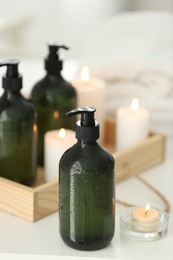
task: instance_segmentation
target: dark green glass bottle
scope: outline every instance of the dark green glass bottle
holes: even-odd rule
[[[49,54],[45,62],[45,68],[47,72],[46,76],[42,80],[35,84],[33,88],[31,93],[31,97],[34,102],[35,103],[38,115],[38,164],[43,167],[44,163],[44,136],[46,132],[50,130],[64,128],[71,129],[75,129],[75,119],[69,120],[66,117],[66,112],[76,107],[76,92],[72,85],[63,79],[61,75],[62,65],[62,60],[59,59],[58,50],[61,48],[68,49],[67,47],[54,44],[49,44]]]
[[[115,183],[114,160],[113,156],[106,150],[99,145],[96,140],[99,138],[99,124],[94,119],[95,108],[86,107],[77,109],[76,109],[68,113],[70,116],[76,114],[81,114],[81,121],[77,121],[77,130],[76,135],[78,142],[71,148],[65,152],[60,161],[59,168],[59,174],[60,192],[59,197],[60,205],[59,209],[60,227],[60,234],[64,242],[71,247],[80,250],[97,250],[103,248],[108,245],[114,236],[115,224]]]
[[[22,77],[18,73],[18,65],[19,61],[15,60],[8,60],[0,64],[0,66],[7,66],[7,72],[3,79],[3,84],[4,92],[0,99],[0,176],[26,185],[31,185],[35,179],[36,173],[36,158],[37,136],[36,113],[34,106],[32,102],[27,100],[21,95],[20,90],[22,87]]]

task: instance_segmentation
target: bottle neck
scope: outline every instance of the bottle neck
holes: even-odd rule
[[[15,90],[5,89],[4,91],[4,95],[8,98],[6,99],[10,99],[16,96],[17,97],[21,97],[22,96],[20,90],[19,88],[19,90]]]
[[[97,144],[97,140],[90,140],[88,141],[84,140],[79,140],[78,138],[78,143],[80,146],[89,145],[93,145]]]
[[[50,76],[48,77],[52,76],[50,77],[62,78],[61,73],[62,72],[56,71],[52,72],[54,71],[46,71],[46,76]]]

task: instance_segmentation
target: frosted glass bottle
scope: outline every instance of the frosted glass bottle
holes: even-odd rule
[[[60,197],[59,218],[60,216],[60,233],[63,240],[66,244],[73,248],[81,250],[95,250],[100,249],[108,245],[114,236],[115,226],[115,180],[114,159],[111,154],[97,143],[97,140],[99,136],[99,124],[95,121],[93,116],[96,109],[86,107],[71,111],[69,115],[81,114],[82,120],[77,122],[77,129],[76,136],[78,140],[77,143],[64,153],[60,161],[59,169]]]
[[[18,65],[19,61],[15,60],[8,60],[0,64],[0,66],[7,66],[7,72],[3,79],[3,84],[4,92],[0,99],[0,176],[26,185],[31,185],[35,179],[36,173],[36,164],[37,154],[36,150],[37,146],[37,134],[36,115],[36,111],[34,106],[32,102],[24,98],[20,92],[20,90],[22,87],[22,77],[18,73]]]
[[[44,163],[44,136],[46,132],[51,130],[63,128],[70,129],[75,129],[75,119],[68,120],[66,116],[66,112],[76,107],[76,92],[72,85],[64,79],[61,75],[62,66],[62,62],[59,58],[58,52],[59,48],[63,48],[68,49],[64,46],[61,46],[53,44],[49,44],[49,54],[45,62],[45,68],[47,72],[44,78],[39,81],[34,85],[31,93],[31,97],[36,107],[38,115],[38,164],[43,167]]]

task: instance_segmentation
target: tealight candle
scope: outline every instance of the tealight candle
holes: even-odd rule
[[[149,131],[149,111],[145,108],[140,106],[137,98],[134,98],[131,103],[131,106],[123,107],[122,107],[117,110],[116,117],[116,149],[119,150],[125,149],[147,138]]]
[[[78,106],[79,107],[89,106],[97,108],[96,109],[96,117],[100,124],[100,142],[104,141],[103,140],[104,134],[104,130],[105,110],[105,82],[102,80],[98,78],[90,77],[89,69],[87,67],[83,67],[81,71],[81,78],[79,78],[73,81],[72,84],[75,88],[77,92]]]
[[[148,203],[144,209],[144,207],[140,208],[135,208],[132,212],[132,220],[139,223],[151,223],[156,222],[159,218],[159,211],[155,209],[152,208],[151,209],[149,204]]]
[[[61,157],[66,150],[76,143],[75,135],[75,131],[65,129],[61,128],[63,129],[49,131],[45,134],[44,141],[45,150],[44,155],[45,169],[44,167],[45,179],[46,181],[50,181],[56,179],[58,179],[59,170],[58,169],[59,162]]]
[[[163,210],[156,209],[154,208],[150,208],[150,204],[147,204],[145,208],[143,207],[137,207],[127,208],[122,211],[120,215],[120,226],[121,234],[127,238],[134,240],[141,241],[153,241],[161,238],[164,237],[167,232],[168,226],[168,222],[169,218],[167,213]]]

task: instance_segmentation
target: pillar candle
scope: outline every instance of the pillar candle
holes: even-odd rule
[[[131,106],[123,107],[122,107],[117,110],[116,117],[116,150],[122,150],[128,148],[133,145],[134,145],[148,137],[149,131],[149,112],[146,108],[142,107],[139,106],[139,101],[135,97],[132,101]]]
[[[96,109],[96,119],[100,124],[100,142],[103,142],[104,136],[104,131],[105,111],[105,82],[102,80],[98,78],[90,77],[89,73],[89,69],[87,67],[83,67],[81,71],[81,78],[79,78],[73,81],[72,84],[75,88],[77,92],[78,106],[79,107],[89,106],[97,108]]]
[[[50,181],[56,179],[58,179],[59,170],[59,162],[61,157],[66,150],[76,143],[75,132],[71,130],[64,129],[62,128],[63,129],[48,131],[45,135],[44,140],[44,144],[45,148],[44,151],[45,173],[45,179],[46,181]]]

